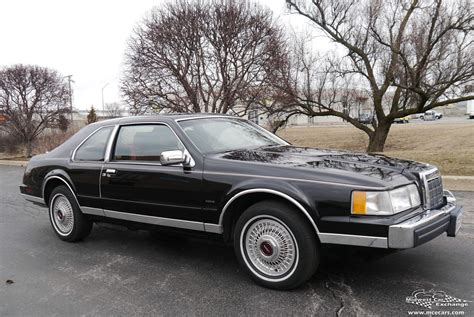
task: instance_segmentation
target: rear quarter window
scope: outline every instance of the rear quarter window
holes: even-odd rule
[[[105,157],[105,154],[107,142],[112,131],[113,127],[105,127],[96,131],[83,142],[76,151],[73,159],[76,161],[103,161]]]

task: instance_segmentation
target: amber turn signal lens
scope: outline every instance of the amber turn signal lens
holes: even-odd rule
[[[354,191],[352,194],[352,214],[365,214],[366,212],[366,194],[367,193],[363,192]]]

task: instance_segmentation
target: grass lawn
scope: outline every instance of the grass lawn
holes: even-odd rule
[[[474,176],[474,123],[447,123],[437,122],[433,124],[393,124],[385,148],[385,155],[430,163],[439,167],[443,175],[463,175]],[[292,127],[280,130],[277,134],[294,145],[357,151],[365,151],[368,143],[368,138],[365,133],[349,125],[347,126]]]

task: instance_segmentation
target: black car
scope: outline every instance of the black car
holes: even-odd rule
[[[460,228],[462,211],[451,193],[443,190],[440,174],[435,167],[427,164],[374,155],[293,146],[251,122],[234,116],[203,115],[173,115],[134,117],[109,120],[88,125],[63,144],[50,152],[33,157],[28,164],[20,190],[25,199],[48,207],[52,227],[60,239],[71,242],[81,240],[89,234],[94,222],[111,222],[147,228],[151,226],[172,227],[221,235],[223,240],[233,244],[240,263],[253,279],[269,288],[286,289],[296,287],[308,279],[318,267],[321,244],[338,244],[379,248],[401,249],[415,247],[444,233],[454,237]]]

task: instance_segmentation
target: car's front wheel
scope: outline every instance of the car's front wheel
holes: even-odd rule
[[[276,201],[262,201],[248,208],[237,221],[234,233],[234,246],[237,257],[241,265],[255,281],[266,287],[283,290],[297,287],[309,279],[317,269],[319,262],[319,244],[315,231],[299,211],[283,203]]]
[[[90,232],[92,228],[92,222],[83,215],[73,195],[69,189],[64,186],[57,186],[52,192],[50,196],[49,207],[49,216],[51,224],[55,232],[61,240],[72,242],[78,241],[86,237]]]

